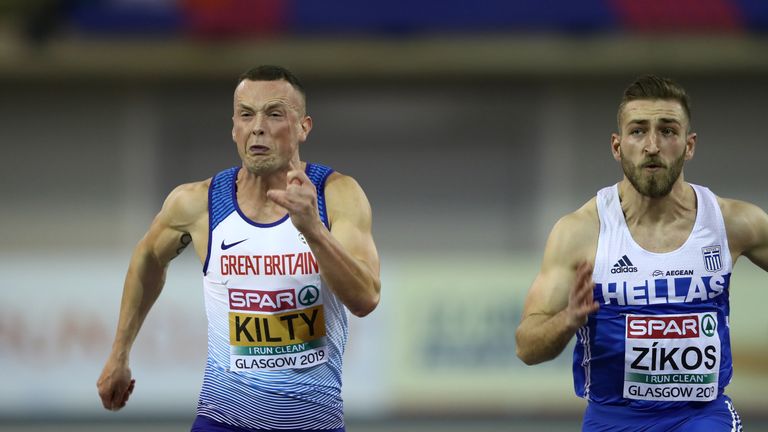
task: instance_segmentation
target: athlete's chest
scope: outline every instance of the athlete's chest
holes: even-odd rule
[[[233,213],[211,232],[211,256],[217,262],[210,268],[219,274],[226,285],[261,285],[272,280],[286,279],[295,281],[319,278],[318,264],[304,237],[293,225],[287,216],[271,224],[256,224]]]
[[[669,223],[657,223],[653,224],[640,222],[636,223],[627,222],[627,229],[628,233],[639,247],[645,250],[656,253],[665,253],[674,251],[682,247],[691,236],[695,221],[695,218],[686,219],[676,221]]]
[[[724,239],[705,230],[695,230],[678,244],[673,251],[655,252],[642,246],[625,230],[617,230],[614,235],[601,238],[601,246],[597,255],[594,275],[596,299],[607,306],[638,308],[649,310],[676,308],[691,305],[719,302],[729,286],[731,262]]]
[[[211,262],[205,280],[207,302],[215,312],[218,325],[228,329],[230,350],[229,370],[243,372],[308,368],[326,362],[329,356],[326,334],[326,303],[327,293],[323,286],[317,262],[302,234],[296,229],[287,217],[270,224],[257,224],[234,211],[211,232]]]

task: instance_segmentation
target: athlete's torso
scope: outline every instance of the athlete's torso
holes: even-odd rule
[[[574,352],[574,384],[577,395],[602,405],[620,405],[645,410],[665,409],[714,400],[730,381],[732,370],[728,324],[729,306],[729,285],[732,265],[723,218],[715,196],[707,188],[693,185],[697,200],[696,220],[689,237],[678,249],[665,253],[654,253],[641,248],[631,236],[623,215],[616,185],[598,191],[596,202],[600,223],[600,230],[593,276],[595,284],[594,297],[601,307],[577,333],[577,342]]]
[[[341,396],[342,356],[347,337],[347,319],[345,307],[324,285],[317,263],[306,241],[287,216],[271,224],[258,224],[247,218],[238,207],[236,196],[237,167],[220,172],[212,179],[209,191],[209,217],[210,221],[208,254],[204,266],[204,294],[208,325],[208,358],[197,413],[221,423],[258,430],[302,429],[327,430],[343,427],[343,406]],[[321,220],[328,226],[324,196],[324,184],[332,169],[307,163],[306,172],[317,188]]]

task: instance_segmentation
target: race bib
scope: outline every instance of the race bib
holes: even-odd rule
[[[718,378],[721,354],[721,346],[717,328],[717,314],[713,312],[679,315],[626,315],[624,398],[632,399],[662,401],[710,401],[716,399],[718,392]]]
[[[308,285],[301,288],[267,291],[238,289],[228,288],[229,302],[230,371],[265,370],[277,370],[305,368],[326,362],[328,358],[323,305],[319,289],[313,285]]]

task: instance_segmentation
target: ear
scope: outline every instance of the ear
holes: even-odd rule
[[[231,133],[232,139],[236,144],[235,131],[235,118],[233,115],[232,120],[232,122],[233,124]]]
[[[693,158],[695,150],[697,135],[696,133],[691,133],[687,135],[686,141],[685,160],[689,160]]]
[[[308,115],[301,118],[299,126],[300,126],[299,135],[299,142],[304,142],[307,138],[312,128],[313,124],[312,118]]]
[[[620,145],[621,139],[620,135],[616,133],[612,133],[614,134],[611,134],[611,151],[613,156],[615,160],[620,161],[621,159]]]

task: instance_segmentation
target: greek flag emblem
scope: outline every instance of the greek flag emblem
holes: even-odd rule
[[[716,245],[702,248],[702,251],[706,270],[710,272],[714,272],[718,271],[722,268],[722,264],[721,253],[720,245]]]

